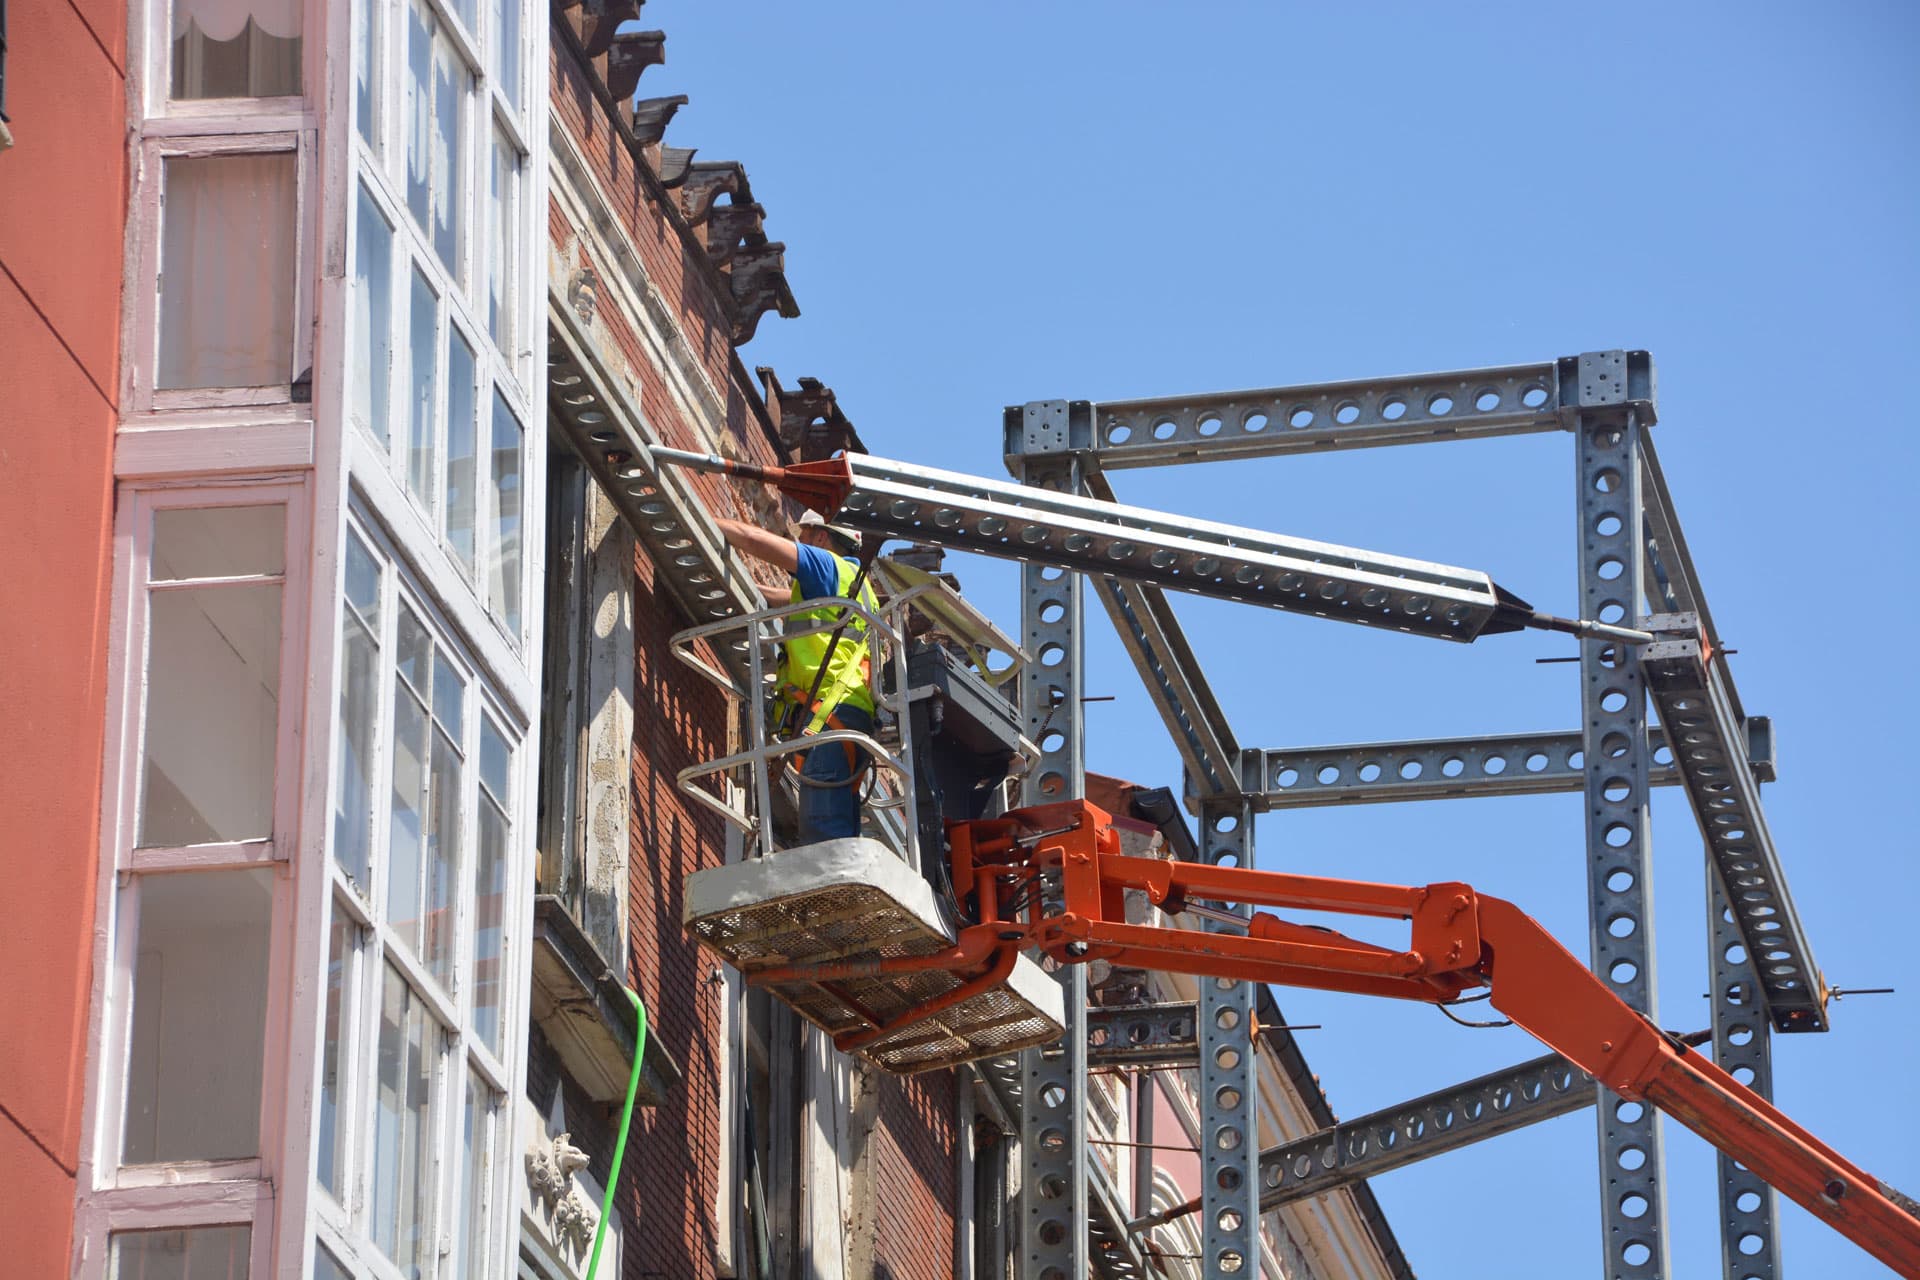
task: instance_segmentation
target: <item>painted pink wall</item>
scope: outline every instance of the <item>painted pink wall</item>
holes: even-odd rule
[[[83,1095],[105,706],[107,611],[111,566],[112,443],[116,417],[123,230],[126,205],[125,0],[15,0],[8,6],[7,105],[15,146],[0,154],[0,878],[0,1130],[0,1235],[10,1276],[67,1275]]]

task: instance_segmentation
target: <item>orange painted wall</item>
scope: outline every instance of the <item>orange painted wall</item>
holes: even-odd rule
[[[15,145],[0,154],[0,885],[0,1187],[0,1233],[7,1275],[55,1277],[68,1273],[90,986],[106,675],[107,610],[111,568],[112,441],[116,418],[123,232],[126,206],[125,0],[14,0],[8,5],[7,108]]]

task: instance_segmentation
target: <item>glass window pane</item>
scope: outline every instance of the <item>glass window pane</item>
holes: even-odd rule
[[[116,1231],[110,1238],[109,1280],[246,1280],[249,1274],[250,1228],[246,1223],[172,1230]]]
[[[421,867],[426,835],[429,733],[425,709],[403,682],[396,682],[394,697],[394,728],[392,746],[392,794],[386,878],[386,917],[417,954],[420,948]]]
[[[458,16],[468,32],[472,34],[477,34],[475,0],[451,0],[449,7]]]
[[[356,534],[348,533],[346,562],[346,600],[351,607],[342,611],[341,632],[342,654],[338,716],[337,776],[333,831],[333,855],[345,873],[362,888],[369,886],[375,792],[374,759],[377,731],[379,664],[378,624],[379,567]]]
[[[465,681],[449,662],[441,661],[435,665],[432,680],[432,708],[435,719],[457,743],[463,736],[463,709]]]
[[[432,683],[433,650],[431,637],[410,608],[403,607],[399,613],[396,641],[396,663],[398,674],[411,684],[424,702]]]
[[[277,719],[282,587],[278,584],[230,584],[149,592],[147,698],[137,842],[142,847],[170,847],[271,837]]]
[[[371,1209],[371,1234],[376,1244],[408,1277],[426,1276],[434,1258],[432,1118],[435,1036],[424,1004],[390,964],[385,971],[379,1041]]]
[[[155,512],[149,581],[284,574],[285,568],[284,546],[285,506],[275,505],[160,509]]]
[[[474,993],[472,1020],[474,1032],[497,1054],[501,1052],[503,925],[508,857],[508,823],[504,813],[488,799],[481,799],[475,872]]]
[[[385,446],[388,439],[389,374],[392,346],[391,288],[392,274],[392,228],[364,186],[359,190],[356,232],[354,311],[355,344],[351,394],[353,416]]]
[[[290,384],[294,324],[295,238],[295,157],[290,151],[264,154],[169,158],[165,159],[157,389],[281,386]]]
[[[494,726],[491,720],[483,717],[481,725],[479,758],[482,781],[504,808],[509,802],[509,771],[511,759],[511,747],[505,738]]]
[[[445,36],[434,41],[433,67],[432,223],[430,231],[436,254],[451,275],[460,279],[461,195],[465,165],[463,120],[466,100],[473,79],[459,62]]]
[[[378,628],[379,622],[381,564],[357,533],[349,529],[346,540],[345,573],[346,599],[370,627]]]
[[[133,959],[133,994],[122,1149],[125,1164],[257,1156],[274,873],[266,868],[138,876],[137,952]]]
[[[315,1280],[352,1280],[351,1273],[323,1246],[316,1241],[315,1248],[315,1266],[314,1270]]]
[[[520,103],[520,0],[494,0],[492,10],[493,18],[492,41],[490,49],[493,71],[504,97],[517,109]]]
[[[433,733],[429,805],[430,825],[427,835],[427,872],[424,947],[421,956],[433,974],[451,989],[454,955],[454,890],[459,881],[461,866],[461,763],[453,744],[438,731]]]
[[[434,475],[434,414],[438,296],[424,275],[416,269],[412,274],[409,334],[407,350],[409,369],[408,439],[406,448],[408,488],[423,506],[432,507],[431,485]]]
[[[493,403],[488,522],[489,577],[487,597],[490,608],[503,620],[510,635],[517,639],[521,631],[521,494],[520,490],[522,427],[505,400],[496,389]]]
[[[519,153],[502,133],[496,130],[492,149],[489,197],[488,328],[497,348],[513,359],[512,311],[518,200],[521,166]]]
[[[359,133],[369,146],[379,148],[375,102],[377,79],[374,69],[379,65],[378,52],[379,35],[374,16],[377,0],[352,0],[353,41],[353,113]]]
[[[469,1071],[463,1110],[459,1211],[463,1227],[456,1239],[457,1254],[454,1274],[460,1276],[485,1275],[491,1204],[486,1170],[494,1117],[498,1114],[498,1096],[475,1075]]]
[[[424,231],[430,226],[431,208],[430,155],[432,108],[432,73],[433,37],[437,22],[417,1],[408,7],[406,59],[407,138],[406,143],[406,202],[414,220]]]
[[[448,325],[448,382],[447,473],[445,489],[444,529],[455,556],[470,575],[474,572],[474,533],[476,513],[476,439],[475,354],[458,330]]]
[[[179,99],[294,96],[301,92],[301,0],[174,0],[172,15],[172,98]]]
[[[344,1130],[338,1125],[345,1085],[342,1070],[343,1037],[342,1024],[348,987],[348,966],[352,959],[351,922],[342,918],[337,904],[330,904],[321,1073],[321,1092],[317,1123],[317,1181],[339,1200],[344,1200],[341,1183]]]

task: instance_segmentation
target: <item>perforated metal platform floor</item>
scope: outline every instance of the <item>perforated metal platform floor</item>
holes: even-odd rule
[[[687,880],[683,923],[701,941],[746,975],[779,966],[930,955],[953,944],[929,885],[884,845],[869,838],[826,841],[695,874]],[[1059,985],[1024,955],[1017,961],[1006,982],[865,1046],[859,1054],[886,1071],[903,1074],[950,1066],[1057,1040],[1064,1031],[1064,1003]],[[893,975],[865,974],[824,983],[797,981],[769,984],[768,991],[831,1035],[867,1026],[848,1000],[887,1023],[962,986],[965,977],[936,970]]]

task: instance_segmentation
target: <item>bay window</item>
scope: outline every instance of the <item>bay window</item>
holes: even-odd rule
[[[504,974],[519,952],[510,905],[521,888],[513,850],[513,760],[519,744],[496,709],[483,676],[396,557],[385,533],[356,512],[347,525],[341,627],[358,642],[343,645],[341,663],[363,663],[367,677],[337,702],[336,751],[325,1025],[319,1066],[323,1120],[316,1178],[327,1245],[346,1274],[440,1279],[485,1273],[485,1259],[503,1257],[508,1166],[500,1157],[511,1065],[523,1050],[524,1009],[517,1010]]]
[[[101,1032],[76,1226],[95,1262],[88,1275],[238,1277],[265,1273],[283,1097],[292,878],[298,749],[304,588],[305,489],[295,482],[253,480],[217,487],[129,488],[115,516],[123,537],[114,608],[125,624],[113,663],[103,885],[100,920]]]

